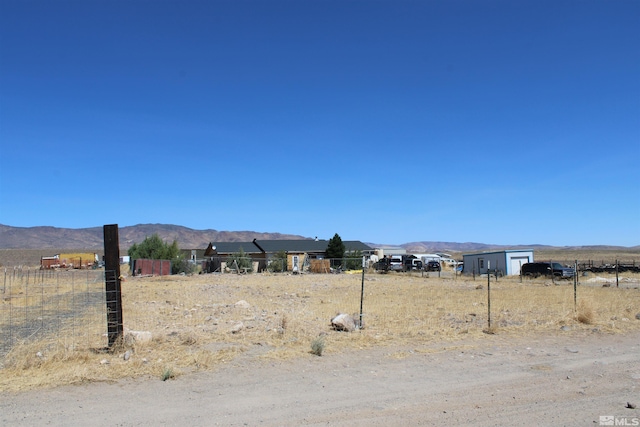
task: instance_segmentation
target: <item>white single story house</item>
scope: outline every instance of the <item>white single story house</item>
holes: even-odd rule
[[[462,255],[464,264],[463,269],[463,274],[486,274],[489,269],[492,273],[497,270],[501,275],[520,275],[520,269],[521,265],[534,261],[534,257],[533,250],[529,249],[523,250],[507,250],[491,252],[486,252]]]

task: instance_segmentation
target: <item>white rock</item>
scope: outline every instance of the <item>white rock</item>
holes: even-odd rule
[[[236,308],[237,307],[247,309],[251,307],[251,306],[248,302],[244,300],[241,300],[235,303]]]
[[[231,333],[235,334],[239,332],[243,329],[244,329],[244,325],[243,322],[240,322],[236,324],[231,328]]]
[[[351,332],[356,330],[357,324],[355,320],[351,315],[345,314],[339,314],[332,319],[331,318],[331,323],[332,327],[336,330],[341,331]]]
[[[127,336],[124,342],[129,342],[130,339],[136,343],[138,344],[147,343],[151,341],[152,340],[152,336],[151,332],[147,331],[130,331],[126,334]]]

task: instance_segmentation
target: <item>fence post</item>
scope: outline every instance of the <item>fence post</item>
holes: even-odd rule
[[[619,262],[616,258],[616,264],[615,268],[616,276],[616,287],[619,287]]]
[[[108,344],[110,349],[123,334],[122,302],[121,297],[121,286],[119,256],[119,247],[118,224],[112,225],[104,225],[103,229],[104,239],[105,263],[105,283],[107,314]]]
[[[491,308],[490,287],[490,276],[491,278],[490,269],[490,261],[488,261],[487,278],[488,292],[487,290],[488,306],[488,330],[492,329],[491,328]]]
[[[363,321],[362,323],[363,317],[363,302],[364,294],[365,264],[365,258],[363,255],[362,262],[362,273],[361,290],[360,311],[359,328],[362,329]]]
[[[578,264],[577,260],[575,260],[574,267],[574,311],[577,311],[577,285],[578,279],[577,268]]]
[[[522,283],[522,272],[521,270],[522,266],[522,262],[520,259],[519,264],[519,269],[520,283]]]

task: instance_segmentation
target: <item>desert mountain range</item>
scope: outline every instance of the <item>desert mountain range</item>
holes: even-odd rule
[[[259,240],[306,239],[312,238],[298,235],[247,231],[219,231],[211,229],[203,230],[197,230],[178,225],[158,224],[139,224],[139,225],[119,227],[120,248],[128,249],[133,243],[140,243],[144,238],[157,233],[164,240],[170,242],[176,240],[179,246],[184,249],[205,248],[209,242],[226,242]],[[103,249],[103,227],[80,228],[76,229],[47,226],[27,227],[14,227],[0,224],[0,249],[85,249],[98,250]],[[400,246],[413,253],[440,251],[463,252],[502,249],[514,249],[529,248],[533,249],[554,248],[546,245],[502,245],[478,243],[432,242],[423,241],[389,245],[380,243],[364,242],[373,247]],[[611,246],[587,246],[583,247],[571,247],[571,249],[615,249],[621,247]]]

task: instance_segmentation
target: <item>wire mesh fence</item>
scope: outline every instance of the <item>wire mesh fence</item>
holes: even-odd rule
[[[14,346],[39,340],[47,347],[56,347],[68,350],[83,348],[99,348],[105,346],[106,318],[104,279],[104,272],[96,270],[79,270],[61,271],[19,268],[5,269],[3,271],[3,281],[0,296],[2,300],[0,307],[0,356],[5,356]]]
[[[541,277],[530,279],[513,276],[504,277],[459,275],[453,270],[430,272],[415,270],[381,273],[370,267],[362,269],[360,259],[352,259],[350,270],[341,269],[347,262],[328,260],[328,274],[310,272],[312,268],[279,272],[268,271],[240,274],[239,270],[187,276],[127,277],[122,286],[123,315],[125,330],[147,332],[161,343],[223,342],[262,343],[280,341],[284,348],[328,330],[331,319],[338,313],[346,313],[363,322],[367,337],[381,342],[387,340],[426,340],[480,332],[490,328],[510,330],[552,328],[572,324],[581,316],[580,324],[613,329],[633,324],[640,311],[640,274],[625,272],[617,289],[610,275],[580,277],[580,283]],[[40,346],[65,350],[102,349],[107,346],[107,321],[104,270],[52,271],[5,269],[1,292],[0,319],[0,357],[6,355],[16,345],[38,341]]]
[[[186,330],[196,334],[204,333],[202,340],[262,342],[271,338],[274,331],[287,329],[290,340],[292,332],[314,336],[330,328],[330,320],[339,313],[351,315],[358,323],[362,317],[367,336],[382,340],[412,339],[423,340],[454,337],[459,334],[476,333],[495,328],[513,331],[551,328],[556,330],[565,325],[591,325],[595,328],[616,328],[626,322],[632,326],[640,309],[639,277],[630,277],[624,287],[603,287],[601,282],[587,282],[574,288],[573,282],[540,278],[521,281],[519,277],[476,277],[429,274],[417,271],[381,274],[368,269],[339,274],[206,274],[189,278],[157,279],[124,284],[123,298],[125,323],[128,328],[152,332],[154,336],[181,336]],[[233,329],[239,325],[245,328],[236,334]]]

